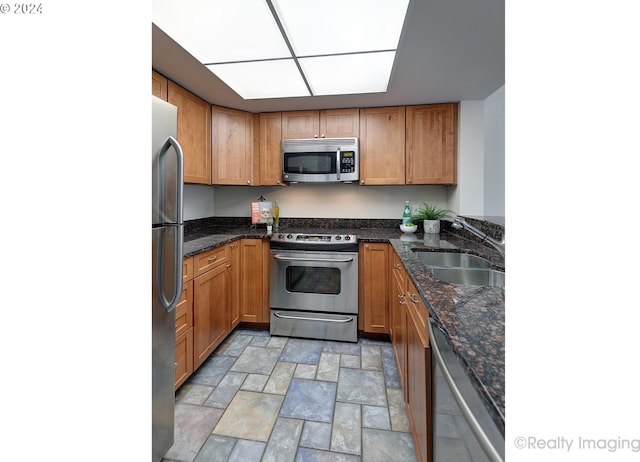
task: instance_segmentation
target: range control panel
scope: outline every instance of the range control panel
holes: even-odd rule
[[[299,243],[323,245],[324,244],[355,243],[357,242],[355,235],[347,234],[339,234],[335,235],[327,234],[288,233],[274,233],[270,240],[273,242],[278,242]]]

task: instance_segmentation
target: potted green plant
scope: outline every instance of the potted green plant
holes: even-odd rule
[[[415,222],[419,220],[423,220],[424,230],[425,233],[432,233],[436,234],[440,232],[440,220],[450,217],[453,212],[451,210],[437,207],[433,205],[423,202],[423,206],[417,209],[416,213],[412,215],[412,221]]]

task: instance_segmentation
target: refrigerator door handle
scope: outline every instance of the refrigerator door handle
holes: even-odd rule
[[[166,311],[169,312],[173,310],[177,304],[182,294],[182,271],[183,249],[183,210],[182,206],[183,200],[183,161],[184,157],[182,149],[179,143],[173,136],[169,136],[160,150],[158,157],[160,164],[162,159],[172,146],[173,147],[177,157],[176,191],[177,211],[177,233],[173,248],[174,254],[172,259],[175,265],[174,272],[174,292],[173,296],[170,300],[165,297],[164,284],[164,278],[160,277],[158,286],[159,290],[160,299]],[[164,265],[165,261],[164,257],[161,257],[162,263],[160,267]]]
[[[169,136],[160,150],[158,156],[158,160],[161,166],[162,159],[172,146],[173,147],[177,157],[176,191],[176,198],[177,204],[183,204],[183,184],[184,156],[183,151],[178,141],[173,136]],[[177,207],[177,216],[176,220],[178,224],[183,224],[183,208],[180,206]]]

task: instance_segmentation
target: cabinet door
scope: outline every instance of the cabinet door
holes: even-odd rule
[[[414,310],[408,304],[406,321],[407,329],[406,333],[407,347],[407,391],[406,398],[408,405],[409,417],[411,421],[417,448],[418,461],[426,462],[429,458],[430,449],[432,444],[431,425],[431,376],[430,353],[426,331],[422,328]]]
[[[199,367],[222,341],[229,331],[229,307],[230,303],[229,272],[230,264],[222,264],[194,279],[194,370]]]
[[[173,82],[168,81],[168,102],[178,107],[178,139],[184,151],[184,183],[190,183],[211,184],[211,110],[209,104]]]
[[[355,108],[353,109],[346,109],[324,110],[320,111],[320,136],[328,138],[355,137],[359,137],[359,109]]]
[[[241,264],[240,289],[241,299],[240,318],[242,322],[251,322],[256,323],[267,322],[263,317],[263,270],[263,243],[262,239],[243,239],[241,242]]]
[[[168,80],[163,76],[155,71],[152,70],[152,95],[167,101],[168,95]]]
[[[282,185],[282,163],[281,150],[282,116],[280,112],[275,113],[262,113],[258,116],[260,121],[259,138],[260,168],[260,185]]]
[[[241,244],[239,240],[228,245],[229,250],[230,274],[230,279],[229,283],[230,287],[230,322],[229,331],[233,330],[240,322],[241,286]]]
[[[319,138],[319,111],[291,111],[289,112],[282,112],[282,139],[313,138]]]
[[[216,106],[212,106],[212,184],[221,185],[254,185],[253,152],[253,119],[251,113]]]
[[[391,314],[391,335],[392,343],[398,365],[403,394],[406,401],[406,313],[407,299],[405,291],[406,283],[406,272],[394,250],[390,250],[390,286],[389,303]]]
[[[406,162],[406,184],[457,184],[457,140],[458,108],[457,104],[438,104],[436,105],[410,106],[406,107],[406,147],[407,151]]]
[[[360,110],[360,184],[365,185],[405,185],[405,107],[386,107],[382,108],[369,108]]]
[[[359,313],[362,320],[362,331],[373,333],[389,333],[388,284],[388,258],[389,246],[385,243],[360,243],[359,250],[359,288],[360,292],[359,301]]]
[[[193,363],[193,328],[191,327],[176,338],[175,359],[176,366],[175,371],[175,378],[174,389],[176,389],[185,382],[188,377],[194,372]]]

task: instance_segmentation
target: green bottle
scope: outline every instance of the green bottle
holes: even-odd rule
[[[402,219],[402,224],[406,224],[410,222],[412,222],[411,213],[410,202],[405,200],[405,204]]]

